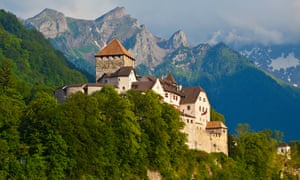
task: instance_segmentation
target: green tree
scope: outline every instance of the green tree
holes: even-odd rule
[[[225,123],[225,119],[224,115],[221,115],[223,114],[216,112],[212,107],[210,112],[211,114],[210,113],[211,119],[211,121],[223,121],[221,122]]]
[[[127,97],[129,98],[133,105],[133,111],[137,120],[142,130],[142,141],[147,153],[145,157],[147,157],[145,162],[150,169],[158,170],[167,178],[175,178],[174,174],[181,169],[182,169],[181,164],[183,161],[187,148],[185,144],[186,140],[186,136],[181,131],[184,125],[184,124],[180,119],[180,115],[178,111],[172,106],[163,102],[162,98],[158,95],[152,91],[142,93],[132,90],[127,93]]]
[[[238,165],[241,169],[238,171],[243,172],[244,169],[248,172],[247,174],[249,179],[255,178],[256,179],[262,178],[263,179],[267,179],[272,177],[277,178],[279,177],[279,173],[281,166],[281,162],[278,161],[276,150],[276,141],[270,137],[271,135],[269,130],[258,132],[249,132],[250,126],[247,124],[240,124],[237,129],[236,146],[236,150],[232,157],[237,161]]]
[[[8,88],[13,86],[13,81],[12,74],[9,61],[6,59],[4,59],[0,65],[0,86],[2,90],[4,90]]]
[[[139,174],[144,171],[142,159],[143,159],[143,152],[142,137],[141,129],[138,123],[134,113],[132,110],[134,105],[130,101],[126,95],[119,95],[112,86],[107,86],[102,89],[99,93],[95,95],[99,103],[98,109],[107,119],[106,123],[112,130],[113,136],[110,141],[115,145],[114,150],[117,154],[118,161],[115,168],[120,170],[122,177],[129,176],[133,174]]]
[[[18,129],[20,121],[25,105],[21,98],[17,96],[10,97],[5,94],[0,94],[0,177],[4,179],[8,178],[15,178],[19,176],[22,172],[20,161],[19,161],[21,157],[19,156],[20,150],[19,134]]]
[[[44,178],[48,177],[52,179],[61,179],[66,177],[65,172],[68,165],[68,160],[66,156],[67,150],[67,146],[65,142],[61,136],[58,130],[60,118],[57,115],[57,106],[56,99],[47,93],[43,92],[38,92],[29,104],[26,110],[26,113],[21,124],[20,129],[21,129],[23,142],[24,142],[29,146],[29,150],[28,155],[25,159],[26,163],[26,176],[30,178],[35,176],[40,178]]]

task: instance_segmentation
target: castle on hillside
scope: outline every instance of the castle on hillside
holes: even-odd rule
[[[165,78],[158,78],[151,76],[138,77],[134,70],[135,59],[123,46],[117,39],[113,39],[108,45],[95,55],[96,75],[95,83],[87,83],[66,85],[58,89],[54,93],[59,102],[63,102],[69,95],[77,92],[81,92],[89,95],[97,91],[99,91],[106,85],[113,85],[118,93],[122,93],[132,89],[143,92],[151,90],[163,97],[164,102],[173,105],[181,114],[181,118],[185,125],[184,129],[182,131],[188,135],[188,139],[187,144],[190,149],[202,150],[208,152],[222,152],[228,156],[228,136],[227,127],[220,121],[213,121],[210,116],[211,107],[207,96],[204,90],[200,87],[183,87],[177,83],[173,76],[169,73]]]

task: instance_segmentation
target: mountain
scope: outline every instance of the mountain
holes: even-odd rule
[[[27,29],[13,14],[5,12],[4,10],[0,10],[0,63],[7,62],[11,67],[11,72],[16,79],[18,87],[22,89],[22,92],[29,91],[32,86],[41,85],[52,87],[60,86],[66,83],[77,83],[87,81],[85,77],[78,71],[75,68],[72,64],[68,62],[62,53],[54,49],[49,41],[39,32],[33,29]]]
[[[257,66],[266,71],[281,79],[290,84],[296,87],[300,87],[300,44],[285,44],[281,45],[271,45],[267,46],[259,45],[250,45],[238,47],[237,50],[242,54],[257,64]]]
[[[63,16],[67,24],[67,28],[64,32],[54,31],[58,34],[55,38],[48,37],[56,48],[61,49],[71,62],[93,74],[94,72],[94,54],[107,44],[112,38],[117,37],[132,54],[136,57],[137,71],[140,75],[151,74],[160,77],[172,72],[178,83],[185,85],[201,85],[206,91],[210,99],[212,106],[219,112],[225,115],[226,123],[233,133],[237,123],[249,123],[254,130],[269,128],[273,130],[279,130],[284,132],[286,139],[298,139],[297,128],[297,120],[300,116],[300,90],[290,86],[272,75],[259,69],[257,65],[238,52],[233,50],[222,42],[213,46],[206,44],[199,44],[193,47],[187,43],[186,36],[183,31],[177,31],[168,39],[159,38],[151,34],[145,25],[140,25],[138,20],[126,14],[125,9],[118,7],[94,20],[81,20]],[[53,18],[60,22],[62,14],[52,10],[47,9],[38,15],[30,19],[26,20],[26,24],[34,27],[43,32],[36,22],[36,20],[42,17],[48,17],[42,14],[54,14]],[[43,23],[50,25],[49,18],[44,18]],[[64,23],[56,22],[58,26]]]
[[[113,38],[117,37],[133,55],[137,59],[136,64],[138,65],[142,64],[145,65],[151,69],[160,64],[165,56],[173,50],[182,45],[187,47],[187,41],[184,32],[180,31],[177,32],[168,40],[163,39],[155,36],[148,31],[145,25],[141,25],[138,20],[126,14],[126,9],[122,7],[118,7],[94,20],[83,20],[66,17],[61,13],[50,9],[46,9],[34,17],[25,20],[25,24],[28,26],[32,26],[44,34],[44,36],[50,39],[55,48],[63,51],[69,60],[71,62],[77,67],[84,70],[93,75],[95,74],[94,61],[94,55],[101,49],[109,43]]]

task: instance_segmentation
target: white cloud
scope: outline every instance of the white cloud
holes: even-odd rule
[[[215,45],[216,44],[220,41],[220,37],[222,36],[222,32],[220,30],[215,32],[214,32],[211,38],[212,39],[210,39],[206,42],[211,45]]]

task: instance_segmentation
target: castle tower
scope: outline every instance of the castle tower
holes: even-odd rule
[[[116,71],[121,67],[128,66],[134,67],[135,60],[133,56],[128,52],[120,42],[119,40],[115,39],[114,38],[111,42],[98,53],[95,56],[96,76],[96,82],[98,82],[98,80],[104,73],[111,74],[109,73],[114,73]]]

